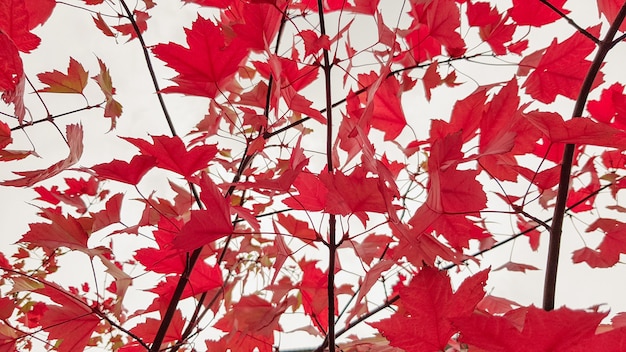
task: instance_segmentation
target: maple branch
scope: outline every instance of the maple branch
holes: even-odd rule
[[[154,86],[157,97],[167,123],[172,135],[176,136],[177,134],[162,95],[153,66],[151,60],[150,56],[141,31],[136,22],[133,15],[127,5],[125,0],[120,0],[128,19],[133,27],[134,30],[141,45],[146,64]]]
[[[72,114],[83,111],[101,107],[105,102],[103,102],[94,105],[90,105],[80,108],[63,113],[56,115],[47,116],[46,118],[38,119],[40,120],[35,120],[23,125],[19,125],[14,127],[10,129],[11,131],[22,130],[29,126],[39,124],[45,122],[49,122],[54,119]]]
[[[566,209],[566,204],[575,148],[575,144],[566,144],[563,155],[557,197],[550,234],[550,238],[546,268],[546,272],[544,286],[543,309],[549,311],[554,309],[557,273],[563,222]],[[609,29],[605,37],[600,44],[597,52],[584,80],[572,114],[572,118],[578,118],[582,116],[587,99],[606,56],[611,48],[613,40],[621,24],[626,16],[626,4],[624,4]]]
[[[328,322],[328,330],[326,334],[326,340],[329,346],[335,346],[335,279],[336,255],[338,246],[336,242],[336,218],[335,214],[330,214],[328,222],[329,228],[328,246],[329,252],[329,260],[327,282]],[[330,175],[334,172],[333,161],[333,125],[332,110],[333,106],[332,99],[332,91],[331,72],[332,66],[329,56],[329,49],[323,48],[323,67],[325,81],[326,119],[326,147],[327,171]],[[324,13],[324,9],[322,0],[317,0],[319,23],[320,21],[320,36],[326,36],[326,31]]]
[[[601,41],[586,30],[580,26],[562,11],[546,0],[538,0],[542,3],[548,7],[557,14],[564,19],[577,30],[582,34],[591,39],[594,43],[599,44],[600,42]]]

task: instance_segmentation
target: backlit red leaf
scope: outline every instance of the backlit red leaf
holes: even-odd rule
[[[210,20],[199,17],[194,22],[191,29],[185,29],[187,39],[188,49],[176,43],[159,44],[153,48],[153,53],[179,74],[171,80],[178,86],[170,86],[161,91],[168,93],[178,93],[213,98],[217,96],[222,88],[226,86],[237,71],[240,63],[248,54],[246,47],[240,44],[237,39],[227,44],[221,28]]]
[[[520,25],[529,25],[539,27],[556,21],[562,17],[559,14],[546,5],[539,0],[513,0],[513,7],[510,11],[511,18]],[[549,2],[552,5],[563,13],[567,15],[570,11],[562,8],[566,1],[567,0],[554,0]]]
[[[175,172],[190,180],[195,172],[207,167],[209,162],[217,154],[217,149],[215,145],[204,145],[193,147],[188,151],[180,137],[156,136],[152,136],[153,144],[151,144],[146,140],[134,138],[123,138],[140,149],[141,153],[155,158],[157,167]],[[142,161],[141,165],[148,166],[149,161]]]
[[[425,267],[415,276],[407,286],[400,287],[399,292],[400,298],[398,311],[390,317],[369,325],[379,330],[389,341],[390,345],[401,348],[407,351],[436,351],[445,350],[452,336],[457,330],[453,323],[453,319],[469,317],[476,306],[484,296],[484,288],[488,274],[488,270],[484,270],[465,280],[454,294],[453,294],[448,274],[433,268]]]

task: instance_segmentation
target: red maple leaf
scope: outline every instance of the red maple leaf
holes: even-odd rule
[[[591,64],[586,58],[596,47],[595,43],[581,33],[576,31],[571,37],[560,43],[555,39],[545,51],[535,68],[523,85],[532,97],[544,103],[552,103],[558,94],[575,100],[580,92],[580,88]],[[596,87],[603,82],[603,76],[600,72],[595,80],[592,88]],[[586,29],[592,34],[598,36],[600,26]]]
[[[328,309],[327,291],[328,285],[327,274],[316,267],[317,261],[310,261],[300,260],[299,265],[302,270],[303,274],[302,280],[298,287],[302,295],[302,303],[305,312],[312,320],[315,326],[322,332],[327,331],[328,327],[329,307]],[[338,312],[337,307],[337,299],[335,296],[335,316]]]
[[[615,83],[608,88],[603,90],[601,94],[600,100],[592,100],[588,102],[587,107],[593,118],[599,121],[620,129],[626,129],[626,96],[623,92],[624,88],[623,84]]]
[[[8,36],[19,50],[27,53],[37,48],[41,39],[29,31],[31,28],[29,25],[29,14],[25,0],[7,0],[0,2],[0,32],[2,32]]]
[[[244,296],[236,303],[227,309],[227,313],[219,320],[215,323],[214,327],[223,331],[228,332],[230,336],[225,337],[221,340],[228,340],[228,346],[234,350],[249,351],[254,350],[256,346],[260,351],[273,351],[272,347],[274,343],[274,331],[283,331],[279,323],[279,319],[287,307],[285,303],[276,306],[255,295],[253,296]]]
[[[619,0],[597,0],[598,9],[600,14],[603,14],[609,23],[613,23],[617,16],[624,3]],[[618,29],[621,31],[626,31],[626,22],[623,22]]]
[[[280,27],[280,23],[283,16],[283,9],[279,8],[281,5],[266,3],[258,3],[230,2],[233,7],[239,7],[241,8],[233,11],[227,11],[224,15],[223,22],[227,19],[233,22],[232,28],[237,37],[241,40],[244,46],[250,50],[257,51],[265,51],[274,40]]]
[[[192,180],[192,175],[197,171],[207,167],[208,162],[217,154],[217,147],[214,145],[203,145],[194,147],[188,151],[180,137],[158,136],[152,136],[153,144],[145,140],[136,138],[123,138],[139,148],[143,155],[148,155],[155,158],[157,167],[175,172],[184,177],[188,180]]]
[[[561,16],[545,4],[544,4],[539,0],[513,0],[513,7],[509,12],[513,20],[517,22],[518,25],[529,25],[539,27],[559,20]],[[566,15],[571,11],[562,8],[566,0],[554,0],[549,3]]]
[[[96,172],[97,176],[101,178],[113,180],[133,185],[137,185],[143,176],[151,169],[156,166],[156,158],[150,155],[135,155],[130,162],[127,162],[115,159],[110,162],[92,166],[91,169]]]
[[[398,303],[398,311],[390,317],[369,325],[380,331],[389,341],[390,345],[401,348],[407,351],[436,351],[445,350],[452,336],[458,331],[453,323],[454,319],[468,318],[485,294],[484,290],[489,270],[484,270],[465,280],[454,294],[451,287],[450,279],[446,273],[430,267],[425,267],[414,277],[408,285],[399,288],[400,301]]]
[[[161,91],[168,93],[177,93],[215,98],[225,86],[231,84],[232,78],[237,71],[241,62],[248,54],[246,46],[241,44],[236,38],[227,44],[221,27],[209,20],[199,16],[193,23],[191,29],[185,29],[189,49],[175,43],[159,44],[152,49],[155,56],[179,73],[172,80],[178,86],[170,86]]]
[[[116,118],[121,116],[122,112],[122,105],[112,97],[116,94],[116,89],[112,85],[112,80],[108,69],[106,65],[98,57],[99,68],[100,66],[100,72],[96,76],[92,77],[97,83],[105,96],[106,103],[105,107],[104,116],[111,119],[111,129],[115,128],[116,124]]]
[[[142,11],[134,10],[133,15],[135,17],[135,21],[141,34],[147,30],[147,21],[150,17],[148,13]],[[117,30],[124,35],[130,35],[129,41],[137,37],[137,33],[134,27],[131,23],[128,23],[120,25],[112,26]]]
[[[28,14],[28,28],[32,30],[36,27],[45,23],[52,13],[56,5],[56,0],[25,0],[25,4]]]
[[[455,325],[459,326],[461,333],[459,340],[464,343],[493,352],[550,351],[571,351],[584,341],[589,341],[594,339],[597,326],[606,315],[606,313],[590,312],[579,310],[572,310],[564,307],[551,311],[547,311],[531,306],[510,311],[503,316],[491,316],[484,314],[476,313],[462,319],[455,319]]]
[[[222,194],[215,183],[203,172],[200,180],[201,192],[200,197],[207,210],[197,210],[191,211],[191,219],[184,225],[179,234],[172,242],[174,247],[180,250],[189,251],[205,245],[232,233],[233,227],[230,216],[230,205],[228,201]]]

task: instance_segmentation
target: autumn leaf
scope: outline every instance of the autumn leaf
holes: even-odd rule
[[[513,0],[513,7],[510,11],[510,15],[515,22],[519,25],[528,25],[538,27],[554,22],[560,19],[560,15],[545,4],[538,0]],[[567,0],[554,0],[549,3],[566,15],[571,12],[568,10],[562,8],[566,1]]]
[[[51,209],[42,209],[42,213],[44,217],[51,221],[51,223],[34,223],[29,225],[29,231],[23,235],[20,241],[24,241],[49,250],[54,250],[59,247],[64,247],[89,253],[90,251],[88,247],[87,242],[89,235],[78,220],[70,215],[65,216]]]
[[[575,32],[571,37],[560,43],[555,39],[545,51],[534,70],[529,76],[522,86],[526,88],[526,92],[539,101],[545,103],[553,103],[557,94],[575,100],[580,92],[580,88],[591,64],[586,58],[596,47],[595,43],[579,32]],[[600,71],[594,82],[592,89],[596,87],[603,82],[603,76]],[[587,31],[596,36],[599,34],[599,26],[588,28]]]
[[[30,32],[29,13],[25,0],[8,0],[0,2],[0,32],[7,35],[18,49],[20,51],[27,53],[38,47],[41,40],[39,37]]]
[[[83,132],[82,125],[71,124],[66,126],[66,134],[70,151],[67,158],[56,163],[46,169],[31,171],[17,171],[13,173],[23,177],[17,179],[4,181],[0,184],[7,186],[22,187],[29,187],[39,182],[54,176],[58,174],[76,163],[81,157],[83,150]]]
[[[141,34],[147,30],[147,21],[150,17],[148,13],[138,10],[134,10],[133,15],[135,17],[135,21]],[[127,23],[120,25],[112,26],[117,30],[123,35],[130,35],[129,41],[138,37],[134,27],[131,23]],[[98,26],[102,30],[106,33],[100,26]],[[98,22],[95,23],[98,25]]]
[[[100,73],[92,78],[96,81],[105,96],[106,102],[104,116],[111,119],[111,130],[115,128],[116,124],[116,119],[121,116],[122,112],[122,105],[112,97],[115,95],[116,91],[112,84],[111,75],[110,77],[109,71],[105,64],[98,58],[99,65],[100,69]]]
[[[185,251],[190,251],[212,242],[216,240],[227,236],[233,232],[233,226],[231,221],[229,204],[215,184],[204,172],[200,180],[201,192],[200,196],[202,201],[206,206],[206,210],[195,210],[191,211],[191,219],[184,225],[179,235],[172,241],[174,248]]]
[[[140,149],[143,155],[151,156],[155,158],[157,167],[175,172],[184,177],[188,180],[192,180],[192,175],[197,171],[207,167],[208,163],[217,154],[217,149],[215,145],[205,145],[193,147],[188,151],[180,137],[156,136],[152,136],[153,144],[145,140],[136,138],[123,138]],[[143,168],[149,166],[149,161],[146,160],[137,165]]]
[[[398,310],[390,317],[369,325],[379,330],[388,340],[391,346],[398,347],[408,351],[434,351],[445,350],[450,339],[457,330],[453,323],[454,320],[469,317],[484,295],[484,290],[489,270],[484,270],[465,280],[453,294],[448,274],[433,268],[425,267],[415,276],[407,286],[400,287],[399,294]]]
[[[109,179],[133,185],[137,185],[143,176],[151,169],[156,166],[156,158],[151,155],[135,155],[130,162],[127,162],[115,159],[108,163],[98,164],[91,167],[92,170],[95,171],[99,178]]]
[[[596,329],[598,325],[606,315],[606,313],[572,310],[564,307],[551,311],[547,311],[531,306],[510,311],[503,316],[492,316],[476,313],[462,319],[455,319],[455,324],[461,329],[460,341],[476,347],[495,352],[548,351],[571,351],[583,341],[594,338]]]
[[[215,98],[226,85],[230,84],[232,78],[237,71],[241,62],[248,54],[246,47],[240,44],[237,39],[227,44],[221,28],[210,20],[199,16],[193,23],[191,29],[185,29],[187,39],[188,49],[176,43],[159,44],[152,49],[153,53],[169,67],[177,71],[178,75],[171,80],[178,86],[171,86],[161,90],[166,93],[177,93]]]
[[[67,74],[58,71],[39,73],[37,76],[41,82],[49,86],[37,91],[39,92],[68,93],[83,94],[83,91],[87,84],[88,72],[84,70],[83,66],[77,61],[70,56],[70,60]]]

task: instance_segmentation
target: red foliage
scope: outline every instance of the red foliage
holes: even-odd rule
[[[544,310],[484,293],[499,288],[502,271],[490,277],[483,258],[506,270],[516,291],[524,292],[521,274],[557,268],[553,257],[546,267],[516,256],[503,260],[490,256],[493,250],[526,235],[529,249],[542,254],[543,233],[570,235],[579,222],[587,224],[584,246],[573,251],[571,260],[595,268],[614,268],[626,252],[626,225],[619,216],[626,211],[619,195],[626,186],[626,101],[622,76],[611,69],[609,51],[623,44],[623,1],[604,0],[583,4],[556,1],[416,0],[401,2],[370,0],[184,0],[177,4],[148,0],[138,2],[83,0],[81,6],[57,6],[55,0],[8,0],[0,3],[0,91],[8,109],[0,115],[0,160],[17,178],[5,175],[0,186],[8,186],[3,223],[8,236],[19,230],[15,245],[0,247],[0,352],[45,350],[78,351],[92,347],[122,352],[174,350],[255,351],[281,350],[305,334],[319,344],[316,350],[369,351],[620,351],[626,348],[622,312],[610,324],[602,323],[608,313],[550,307],[548,289]],[[69,12],[86,15],[91,28],[79,28],[89,41],[52,37]],[[35,221],[18,207],[33,199]],[[175,34],[168,25],[190,20],[188,27]],[[136,58],[119,48],[126,37]],[[453,291],[460,273],[473,272]],[[59,143],[70,150],[53,159]],[[354,332],[365,322],[374,332]],[[172,83],[161,90],[162,79]]]

